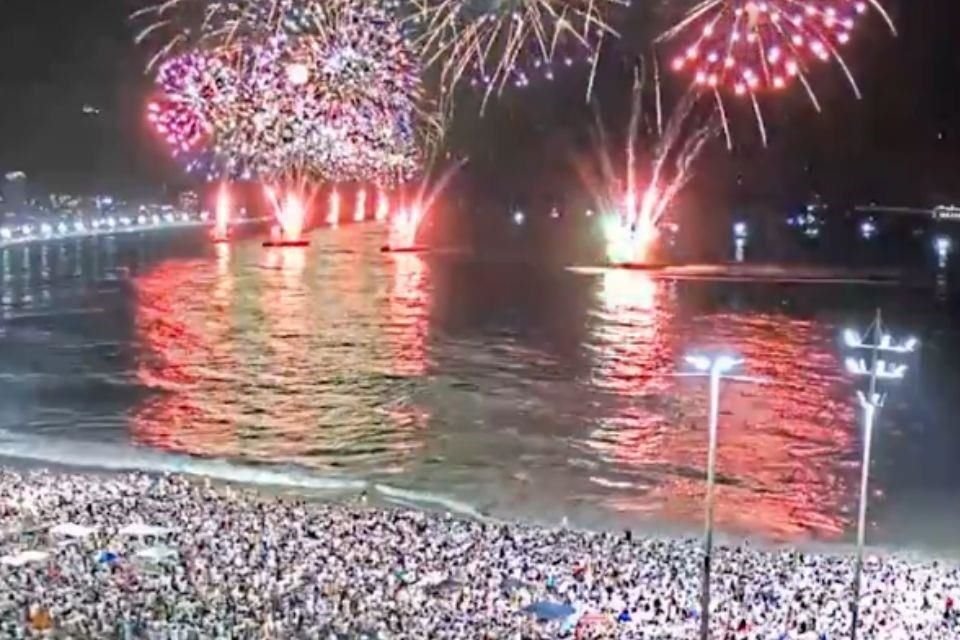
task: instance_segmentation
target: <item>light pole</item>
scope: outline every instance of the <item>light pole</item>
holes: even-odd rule
[[[715,468],[720,381],[723,376],[743,361],[723,355],[712,358],[700,355],[686,357],[687,362],[699,373],[693,375],[706,375],[709,379],[709,436],[705,509],[704,562],[702,576],[701,607],[701,627],[700,636],[701,640],[708,640],[710,619],[710,583],[712,558]]]
[[[907,365],[903,364],[892,365],[881,358],[881,353],[905,354],[913,352],[919,343],[913,336],[901,343],[894,343],[892,336],[883,332],[881,313],[878,309],[873,323],[863,336],[853,329],[846,329],[843,335],[846,346],[853,349],[863,349],[871,351],[871,361],[869,367],[864,359],[852,357],[846,358],[846,368],[852,375],[869,376],[869,393],[858,392],[858,399],[863,411],[864,431],[864,442],[861,466],[861,481],[858,516],[857,549],[854,578],[854,589],[850,638],[856,640],[859,615],[859,603],[861,587],[870,465],[873,429],[877,413],[883,405],[886,395],[877,391],[877,381],[902,379],[906,375]]]

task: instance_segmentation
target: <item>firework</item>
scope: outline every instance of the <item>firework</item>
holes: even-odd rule
[[[377,202],[375,213],[375,220],[378,222],[382,222],[387,219],[389,212],[389,199],[386,193],[382,191],[378,191]]]
[[[622,173],[616,167],[602,122],[598,119],[596,130],[599,172],[583,166],[578,166],[581,175],[604,213],[603,227],[608,259],[617,264],[648,262],[664,219],[674,200],[693,177],[693,166],[708,141],[720,131],[716,111],[704,109],[695,92],[688,92],[673,111],[650,154],[649,172],[641,176],[637,160],[643,107],[641,79],[637,75],[634,86],[632,109],[625,145],[625,168]]]
[[[409,205],[399,207],[391,220],[387,249],[392,250],[408,250],[416,246],[417,236],[421,226],[427,215],[433,208],[452,178],[466,162],[465,158],[443,172],[435,182],[426,178],[421,182]]]
[[[354,222],[362,222],[366,216],[366,207],[367,193],[364,188],[359,188],[356,192],[355,196],[354,211]]]
[[[330,181],[358,180],[390,183],[407,180],[419,170],[424,148],[421,126],[429,117],[422,106],[419,61],[397,22],[376,1],[364,1],[345,4],[302,3],[298,21],[270,37],[238,39],[231,44],[175,56],[162,64],[156,80],[161,96],[150,105],[149,117],[177,154],[199,150],[188,165],[190,169],[204,168],[211,178],[222,175],[247,178],[260,176],[272,181],[286,173],[309,174]]]
[[[296,0],[155,0],[130,15],[132,22],[143,25],[135,37],[135,43],[153,47],[153,52],[146,67],[149,71],[166,59],[182,53],[199,49],[208,50],[232,45],[238,41],[261,38],[282,33],[297,33],[324,27],[322,20],[316,19],[324,14],[316,2]]]
[[[610,4],[626,4],[620,0],[525,0],[464,2],[460,0],[414,0],[417,23],[422,33],[419,42],[429,65],[441,68],[441,85],[449,91],[462,80],[471,77],[485,88],[484,103],[495,92],[499,92],[511,81],[518,86],[526,86],[532,71],[523,69],[527,63],[547,78],[552,77],[554,60],[559,49],[564,49],[563,65],[581,55],[592,62],[588,93],[591,89],[600,47],[605,36],[617,36],[603,17]]]
[[[391,222],[388,245],[392,249],[408,249],[416,246],[416,238],[420,225],[424,218],[424,209],[422,203],[416,202],[410,206],[399,209],[394,215]]]
[[[661,36],[660,40],[669,40],[684,35],[693,38],[672,62],[674,71],[690,73],[696,86],[713,92],[722,115],[729,147],[731,143],[723,102],[724,93],[750,99],[762,135],[766,143],[765,126],[757,97],[762,94],[780,92],[799,80],[816,110],[820,110],[819,100],[808,78],[809,70],[818,63],[835,62],[841,67],[858,99],[861,92],[840,50],[850,41],[859,18],[872,7],[882,15],[895,34],[894,24],[877,0],[706,0],[694,6],[680,22]]]
[[[232,41],[239,31],[242,25],[251,23],[249,16],[251,2],[247,0],[157,0],[134,12],[130,17],[133,22],[143,25],[134,40],[136,44],[152,47],[152,54],[147,64],[147,70],[151,71],[163,61],[177,54],[199,48],[213,48]]]
[[[332,227],[338,227],[340,219],[341,198],[339,192],[335,189],[330,192],[328,200],[327,216],[326,221]]]
[[[308,187],[303,181],[298,184],[286,184],[280,187],[268,186],[264,187],[265,196],[273,209],[277,224],[273,232],[273,239],[272,244],[300,244],[305,243],[302,237],[304,231],[309,223],[309,216],[311,207],[316,194],[316,190]]]
[[[220,185],[218,190],[215,209],[215,222],[212,236],[215,241],[222,241],[226,240],[229,234],[231,201],[229,189],[225,182]]]

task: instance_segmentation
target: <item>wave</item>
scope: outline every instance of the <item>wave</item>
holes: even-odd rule
[[[305,470],[276,465],[245,464],[223,459],[200,458],[184,454],[164,452],[122,443],[82,441],[63,438],[50,438],[16,433],[0,429],[0,457],[38,462],[56,466],[109,471],[141,471],[155,473],[175,473],[209,478],[242,484],[294,488],[324,491],[359,491],[371,486],[366,480],[360,478],[321,476]],[[406,507],[420,508],[432,506],[477,520],[490,519],[469,504],[444,495],[428,492],[403,489],[384,484],[375,484],[371,487],[387,501]]]
[[[182,454],[167,453],[124,444],[101,442],[88,442],[65,439],[54,439],[14,434],[0,429],[0,456],[16,459],[28,460],[63,466],[112,471],[142,471],[158,473],[174,473],[200,476],[242,484],[298,488],[327,491],[359,491],[367,486],[367,481],[360,479],[316,475],[306,471],[276,465],[256,466],[233,462],[223,459],[205,459]]]
[[[598,476],[590,476],[589,480],[594,483],[605,487],[617,489],[628,489],[637,487],[636,483],[628,481],[622,481],[614,480]]]
[[[406,506],[410,504],[421,506],[434,505],[442,507],[446,510],[478,520],[489,520],[489,518],[467,503],[442,495],[426,492],[402,489],[382,484],[375,484],[373,488],[388,500]]]
[[[52,309],[43,311],[10,313],[3,318],[10,322],[48,318],[58,319],[67,316],[73,316],[94,315],[103,314],[106,310],[102,307],[87,307],[89,308],[61,309]]]

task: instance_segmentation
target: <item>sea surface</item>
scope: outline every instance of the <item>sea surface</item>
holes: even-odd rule
[[[849,543],[854,533],[862,441],[855,381],[844,373],[840,329],[867,325],[879,305],[892,333],[919,336],[924,349],[903,361],[911,367],[906,381],[884,387],[889,396],[877,422],[870,488],[869,541],[878,544],[937,550],[960,547],[960,325],[944,285],[918,288],[660,280],[642,272],[608,271],[589,275],[518,258],[494,260],[454,251],[425,254],[382,254],[383,227],[358,225],[314,232],[308,249],[264,249],[255,238],[216,247],[194,232],[19,247],[0,251],[0,456],[89,468],[186,471],[231,480],[317,490],[368,490],[392,501],[525,520],[682,533],[700,531],[703,516],[707,391],[704,379],[682,376],[686,354],[714,349],[741,355],[744,380],[723,382],[719,428],[717,525],[729,535],[808,543]]]

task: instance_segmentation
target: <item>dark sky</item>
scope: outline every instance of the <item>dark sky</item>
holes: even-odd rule
[[[960,200],[960,58],[955,30],[960,23],[960,3],[955,0],[884,0],[898,21],[900,36],[893,39],[877,16],[867,19],[846,56],[860,83],[864,99],[857,102],[835,67],[813,75],[824,109],[817,115],[798,90],[790,97],[765,102],[772,142],[766,150],[759,145],[750,110],[735,107],[732,113],[738,146],[732,154],[716,143],[703,158],[696,188],[711,189],[730,198],[780,200],[803,197],[814,190],[843,201],[877,200],[933,204],[948,199]],[[139,0],[4,0],[0,39],[0,169],[22,169],[43,186],[86,191],[120,189],[129,193],[156,193],[165,183],[184,183],[185,179],[144,127],[142,113],[150,83],[142,72],[146,53],[133,45],[128,13]],[[583,138],[593,119],[582,98],[583,77],[573,75],[548,86],[504,98],[481,119],[472,108],[461,110],[449,144],[474,159],[468,169],[476,180],[520,188],[539,179],[541,167],[552,181]],[[621,61],[659,28],[651,18],[653,1],[636,0],[622,30],[626,42],[609,50],[596,94],[611,126],[623,126],[625,96],[631,79]],[[102,109],[100,116],[84,115],[82,108],[86,102]]]

